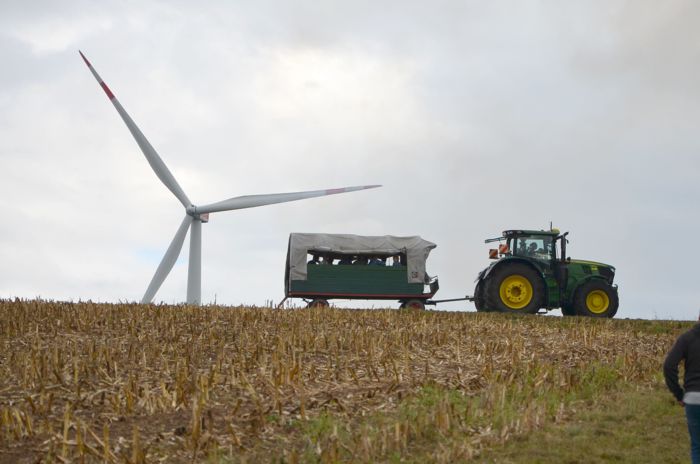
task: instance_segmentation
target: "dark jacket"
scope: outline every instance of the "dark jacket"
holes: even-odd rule
[[[669,389],[678,401],[682,401],[685,390],[686,391],[700,392],[700,322],[690,330],[681,335],[667,355],[664,365],[664,374],[666,383]],[[683,359],[685,362],[685,370],[683,388],[679,385],[678,378],[678,366]]]

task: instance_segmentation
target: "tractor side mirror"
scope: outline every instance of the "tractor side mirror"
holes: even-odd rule
[[[498,259],[498,249],[489,249],[489,259]]]

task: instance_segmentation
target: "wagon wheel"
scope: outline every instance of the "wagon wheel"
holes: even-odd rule
[[[330,306],[328,301],[324,299],[314,299],[306,306],[309,308],[327,308]]]
[[[413,299],[407,301],[401,305],[401,309],[407,309],[424,310],[425,308],[425,303],[421,300]]]

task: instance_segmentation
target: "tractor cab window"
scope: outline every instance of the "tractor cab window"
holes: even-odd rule
[[[549,236],[526,236],[520,236],[514,239],[512,245],[514,255],[544,260],[550,260],[555,259],[553,237]]]

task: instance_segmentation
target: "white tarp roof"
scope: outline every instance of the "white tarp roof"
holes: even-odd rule
[[[438,245],[416,236],[403,237],[391,236],[363,236],[348,234],[333,234],[293,233],[290,236],[287,261],[288,265],[288,280],[306,280],[307,274],[307,255],[310,251],[339,253],[352,255],[357,254],[406,254],[407,268],[408,283],[424,283],[426,274],[425,263],[431,250]]]

